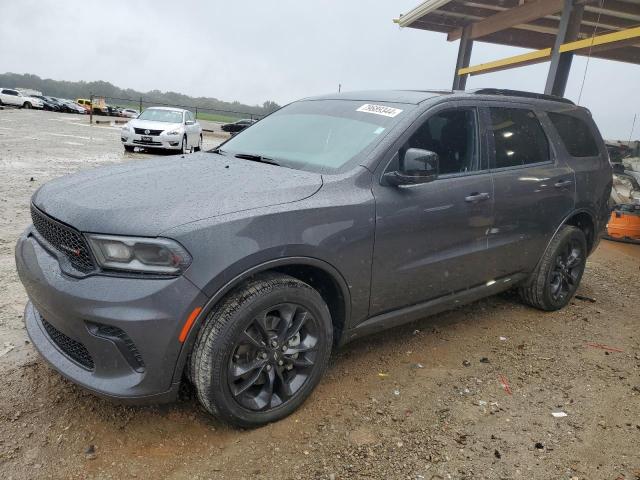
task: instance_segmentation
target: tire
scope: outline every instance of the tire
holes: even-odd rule
[[[184,154],[188,153],[187,140],[186,134],[182,140],[181,146],[179,154],[185,155]]]
[[[202,135],[200,135],[198,145],[194,147],[194,151],[197,152],[201,151],[202,149],[203,138]]]
[[[200,402],[207,411],[226,423],[245,428],[257,427],[286,417],[300,406],[319,382],[327,367],[332,345],[333,333],[330,313],[320,294],[306,283],[286,275],[267,274],[254,277],[233,291],[217,304],[208,315],[197,337],[190,361],[190,375]]]
[[[135,148],[134,146],[126,145],[124,145],[124,148],[126,152],[134,152],[134,148]]]
[[[533,273],[527,285],[520,288],[519,293],[524,302],[533,307],[546,311],[558,310],[566,306],[577,290],[585,268],[587,252],[587,245],[584,233],[576,227],[566,225],[561,227],[554,237]]]
[[[23,104],[23,108],[26,109],[31,109],[32,107],[32,106],[30,102],[26,102]]]

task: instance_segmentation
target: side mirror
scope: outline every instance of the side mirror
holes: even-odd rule
[[[186,120],[185,123],[185,125],[189,126],[190,125],[194,125],[195,123],[195,121],[191,120]]]
[[[400,169],[397,171],[389,172],[384,175],[385,180],[390,184],[394,186],[420,184],[431,182],[437,178],[438,166],[438,156],[435,152],[427,150],[414,148],[410,148],[405,152],[404,157],[400,162]]]

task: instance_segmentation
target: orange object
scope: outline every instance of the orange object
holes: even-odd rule
[[[190,330],[194,323],[197,317],[202,310],[202,307],[196,307],[191,313],[184,324],[182,329],[178,338],[180,343],[184,343]]]
[[[609,238],[613,240],[632,241],[640,241],[640,210],[635,210],[629,211],[621,209],[617,209],[612,212],[607,227],[607,233]]]

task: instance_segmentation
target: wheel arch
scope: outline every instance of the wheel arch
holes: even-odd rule
[[[544,250],[540,256],[533,271],[535,272],[543,259],[551,243],[561,228],[566,225],[570,225],[581,229],[585,235],[587,242],[588,255],[591,254],[597,243],[597,236],[595,218],[595,214],[587,209],[577,209],[568,214],[558,226],[551,237],[548,240]],[[530,277],[529,279],[526,283],[527,285],[532,279]]]
[[[593,250],[596,245],[596,228],[595,215],[585,209],[574,211],[565,219],[561,225],[570,225],[579,228],[584,233],[587,243],[588,254],[592,253]]]
[[[285,257],[264,262],[246,269],[215,291],[204,306],[196,321],[190,331],[183,345],[173,376],[173,382],[179,381],[185,368],[186,362],[193,349],[197,335],[211,309],[231,291],[248,279],[256,275],[269,272],[275,272],[289,275],[305,282],[317,290],[326,302],[331,314],[334,331],[334,345],[339,344],[342,335],[348,325],[351,312],[351,302],[348,284],[340,272],[330,264],[317,258],[299,256],[294,257]]]

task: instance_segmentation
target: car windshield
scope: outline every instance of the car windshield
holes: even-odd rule
[[[173,110],[155,109],[146,109],[137,119],[143,120],[156,121],[160,122],[175,123],[182,123],[182,112]]]
[[[283,166],[322,173],[335,173],[349,169],[377,144],[386,132],[402,118],[413,105],[361,101],[339,100],[310,100],[292,103],[254,124],[225,143],[221,148],[223,152],[234,155],[241,154],[255,155],[267,158]]]

